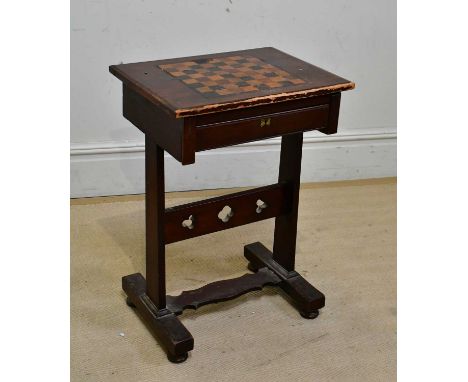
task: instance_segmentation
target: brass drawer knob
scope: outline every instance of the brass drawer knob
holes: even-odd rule
[[[270,126],[271,120],[271,118],[266,118],[268,119],[261,119],[260,126],[260,127],[269,126]]]

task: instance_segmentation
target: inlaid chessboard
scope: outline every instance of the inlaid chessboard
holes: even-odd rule
[[[348,90],[354,88],[354,83],[271,47],[196,56],[116,65],[110,66],[110,71],[134,91],[153,103],[164,107],[169,114],[173,114],[177,118],[253,106],[261,104],[268,104],[301,98],[305,98]]]
[[[304,80],[300,79],[273,65],[267,63],[255,57],[235,55],[225,57],[209,59],[202,59],[186,61],[169,64],[159,65],[160,68],[179,80],[184,82],[186,85],[207,97],[213,97],[279,88],[294,85],[305,84]]]

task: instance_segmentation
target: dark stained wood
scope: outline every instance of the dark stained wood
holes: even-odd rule
[[[273,252],[273,258],[286,269],[290,271],[294,270],[297,229],[297,222],[299,199],[301,165],[303,133],[295,133],[297,134],[286,135],[282,137],[278,182],[286,182],[290,185],[292,194],[291,196],[292,200],[291,208],[289,213],[284,215],[278,216],[275,221],[274,241]]]
[[[250,50],[177,59],[111,66],[110,71],[123,81],[123,113],[125,117],[176,159],[185,165],[195,163],[195,152],[288,134],[298,131],[318,130],[329,135],[337,131],[340,91],[354,87],[353,83],[313,66],[272,48],[262,48]],[[164,70],[165,65],[180,65],[186,62],[200,61],[199,67],[210,64],[210,60],[228,60],[231,57],[260,60],[260,69],[253,72],[263,72],[261,81],[250,76],[240,77],[243,64],[234,65],[227,69],[222,65],[214,73],[213,78],[197,77],[199,69],[195,68],[188,74]],[[250,86],[238,86],[231,94],[211,96],[199,90],[207,87],[194,88],[190,76],[207,85],[226,82],[226,87],[233,78],[240,83],[254,81],[257,87],[267,87],[256,91],[243,91]],[[193,105],[191,112],[184,113],[171,104]],[[231,76],[220,80],[219,69]],[[216,84],[214,92],[226,91]],[[269,120],[270,124],[262,126],[262,120]],[[270,88],[272,82],[283,86]],[[262,65],[273,68],[269,73]],[[184,74],[180,77],[174,77],[174,73]],[[295,84],[289,81],[301,82]]]
[[[166,308],[165,267],[164,215],[165,207],[164,178],[164,152],[150,137],[146,136],[145,145],[145,169],[146,191],[145,203],[146,231],[146,262],[147,294],[158,309]]]
[[[109,71],[138,93],[157,106],[165,109],[177,118],[264,104],[339,92],[354,88],[354,83],[289,55],[271,47],[199,56],[109,66]],[[263,89],[256,84],[257,90],[237,92],[229,94],[217,94],[208,96],[200,90],[199,84],[189,84],[183,81],[188,81],[187,77],[191,77],[205,87],[214,85],[214,94],[221,87],[228,87],[227,79],[223,82],[219,82],[216,72],[208,77],[205,68],[207,62],[211,60],[228,60],[233,57],[242,57],[247,60],[254,59],[261,62],[258,72],[263,72],[262,64],[277,68],[269,71],[273,75],[277,72],[286,73],[290,78],[283,81],[276,87],[272,87],[263,76],[261,80],[251,75],[245,77],[249,87],[255,81],[269,84]],[[184,77],[177,77],[168,70],[164,70],[165,66],[170,65],[193,62],[201,64],[195,68],[191,66],[188,73],[184,73]],[[234,67],[228,61],[221,69],[225,74],[236,69],[240,70],[246,64],[242,63]]]
[[[341,93],[337,93],[330,96],[329,113],[329,118],[327,126],[325,129],[321,129],[321,132],[328,135],[337,133],[338,127],[339,109],[340,107]]]
[[[292,133],[325,128],[328,122],[329,110],[328,105],[318,105],[297,110],[277,112],[264,115],[260,117],[253,117],[218,123],[213,125],[199,127],[196,129],[197,135],[197,151],[238,144],[244,142],[258,140]]]
[[[195,163],[196,139],[197,139],[196,135],[195,122],[193,119],[185,119],[184,124],[184,128],[181,145],[182,145],[183,159],[181,162],[183,165]]]
[[[328,105],[331,101],[331,95],[325,95],[321,96],[316,96],[312,97],[260,105],[254,107],[240,108],[220,112],[216,112],[183,118],[186,120],[192,119],[196,121],[195,126],[204,126],[223,122],[236,120],[244,118],[258,117],[260,118],[265,115],[273,113],[297,110],[320,105]]]
[[[157,108],[145,98],[140,95],[124,84],[123,87],[123,116],[131,122],[166,151],[183,164],[190,164],[195,162],[195,154],[194,143],[195,143],[193,127],[187,122],[184,127],[184,121],[175,119],[163,109]]]
[[[261,106],[253,108],[234,110],[218,113],[214,113],[183,119],[175,119],[162,109],[158,108],[124,84],[123,89],[123,113],[126,118],[155,141],[162,148],[183,164],[192,164],[195,160],[195,151],[199,151],[221,147],[244,142],[279,136],[293,132],[317,129],[327,134],[336,133],[339,108],[339,97],[340,93],[336,94]],[[261,121],[269,119],[271,123],[262,126]]]
[[[146,223],[146,281],[140,273],[122,278],[122,286],[127,295],[127,303],[135,308],[163,347],[171,362],[184,362],[193,346],[193,337],[175,316],[185,309],[228,300],[268,285],[282,288],[304,318],[315,318],[325,303],[325,296],[295,271],[295,258],[303,132],[315,129],[326,134],[333,134],[337,132],[341,92],[353,88],[355,84],[273,48],[261,48],[249,50],[175,59],[111,66],[109,71],[123,81],[123,113],[126,118],[145,133]],[[196,151],[205,150],[282,135],[279,175],[277,184],[165,209],[164,190],[164,150],[183,164],[194,164]],[[216,281],[192,291],[186,291],[178,296],[166,296],[165,269],[165,244],[275,217],[274,243],[272,252],[258,242],[243,247],[249,270],[256,272],[233,279]]]
[[[291,207],[291,201],[287,195],[290,194],[287,184],[281,183],[258,188],[222,196],[188,204],[167,208],[165,214],[165,243],[167,244],[219,231],[254,222],[279,216],[288,212]],[[234,214],[227,222],[223,222],[218,217],[218,213],[226,206],[230,206],[233,210]],[[190,229],[182,226],[182,222],[191,216],[194,218],[194,227]],[[268,206],[259,213],[255,212],[257,207],[256,203],[259,199],[266,203]]]
[[[204,305],[226,301],[235,298],[252,291],[260,290],[267,285],[275,285],[281,282],[281,279],[273,272],[267,268],[262,268],[257,273],[251,274],[246,274],[240,277],[232,279],[217,281],[206,285],[197,289],[183,292],[177,296],[167,296],[167,306],[174,314],[181,314],[184,309],[196,309]]]
[[[165,350],[170,361],[176,363],[185,361],[188,355],[188,352],[192,350],[194,346],[194,340],[191,334],[179,320],[174,313],[166,309],[160,309],[156,306],[151,298],[146,293],[147,288],[145,278],[139,273],[122,277],[122,287],[127,295],[131,305],[135,306],[145,322],[147,326]]]
[[[280,286],[290,297],[293,303],[304,318],[314,318],[318,316],[318,309],[325,307],[325,296],[308,282],[301,275],[295,271],[289,271],[281,266],[274,258],[272,253],[264,246],[261,243],[257,242],[244,246],[244,255],[249,261],[249,269],[255,271],[256,269],[260,270],[266,267],[276,274],[281,280]]]

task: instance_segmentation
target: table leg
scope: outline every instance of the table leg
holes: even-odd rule
[[[146,280],[138,273],[122,277],[122,286],[127,295],[127,302],[129,306],[135,307],[154,335],[164,348],[170,361],[178,363],[187,360],[188,352],[193,349],[194,343],[193,337],[172,311],[166,308],[165,261],[164,222],[165,208],[164,179],[164,150],[158,146],[151,138],[145,137],[145,172],[146,194],[145,202],[146,220]]]
[[[147,289],[146,293],[158,309],[166,308],[165,264],[164,220],[165,207],[164,178],[164,150],[159,147],[152,139],[146,137],[145,144],[145,177],[146,195],[145,200],[146,234],[146,277]]]
[[[302,152],[303,132],[282,136],[279,175],[279,182],[286,182],[290,188],[289,195],[291,206],[288,214],[278,216],[275,221],[273,253],[271,253],[259,243],[246,246],[246,256],[250,259],[249,269],[255,270],[265,266],[275,271],[283,280],[280,286],[292,299],[298,308],[302,316],[306,318],[315,318],[318,314],[318,310],[325,305],[325,296],[294,270],[295,266],[295,260],[300,180]]]
[[[290,194],[291,207],[289,213],[279,216],[275,219],[275,223],[273,253],[273,259],[288,271],[293,271],[295,264],[295,258],[299,196],[301,165],[303,136],[303,132],[282,136],[278,182],[287,182],[290,187],[291,196]]]

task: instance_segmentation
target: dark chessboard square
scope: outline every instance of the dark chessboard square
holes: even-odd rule
[[[225,88],[222,86],[216,85],[212,85],[214,86],[209,86],[210,89],[215,90],[221,90]]]
[[[229,73],[225,73],[221,75],[225,78],[235,78],[235,76],[233,74]]]
[[[196,74],[197,72],[198,71],[191,69],[187,69],[189,70],[184,70],[182,71],[186,74]]]
[[[240,81],[235,84],[240,87],[250,86],[250,84],[246,82],[242,81]]]
[[[244,76],[239,78],[242,80],[245,81],[253,80],[254,78],[250,76]]]
[[[250,69],[255,70],[261,70],[262,68],[262,66],[257,65],[254,65],[250,66]]]
[[[217,66],[214,66],[210,68],[209,69],[210,73],[212,71],[218,71],[223,70]]]
[[[276,73],[272,72],[271,72],[264,73],[264,76],[269,77],[276,77],[279,75]]]

